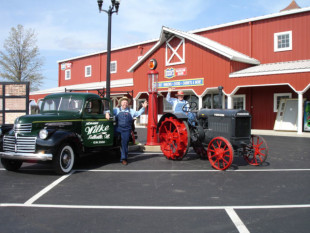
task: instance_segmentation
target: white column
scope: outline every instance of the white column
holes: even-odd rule
[[[133,99],[133,110],[135,110],[136,112],[137,101],[134,97]]]
[[[227,95],[227,109],[233,109],[233,102],[232,95]]]
[[[202,96],[198,96],[199,101],[198,105],[198,109],[201,109],[202,107]]]
[[[302,92],[298,92],[298,120],[297,118],[298,124],[297,133],[300,134],[302,133],[303,123],[303,96]]]

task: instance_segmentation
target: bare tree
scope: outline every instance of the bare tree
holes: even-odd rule
[[[25,30],[22,25],[17,25],[17,28],[12,27],[9,36],[5,41],[3,46],[5,51],[0,51],[0,77],[8,81],[19,82],[30,82],[31,90],[38,90],[41,84],[43,77],[41,73],[41,68],[43,64],[43,59],[40,55],[38,47],[36,44],[37,42],[35,31],[32,29]]]

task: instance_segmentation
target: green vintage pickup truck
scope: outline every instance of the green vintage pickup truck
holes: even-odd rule
[[[104,111],[109,109],[112,114],[111,101],[98,95],[89,93],[78,93],[68,92],[64,93],[52,94],[45,97],[41,106],[40,114],[22,116],[16,119],[12,129],[6,129],[7,132],[2,135],[0,152],[1,162],[4,168],[11,171],[15,171],[19,169],[23,162],[32,162],[51,161],[57,174],[66,174],[71,171],[77,158],[93,151],[108,150],[112,150],[119,151],[119,140],[114,135],[114,127],[115,121],[111,117],[109,121],[105,117]]]

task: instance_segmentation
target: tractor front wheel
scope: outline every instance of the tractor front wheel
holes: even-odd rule
[[[179,119],[172,117],[167,117],[162,123],[159,129],[159,136],[160,146],[163,153],[166,157],[167,159],[178,160],[182,160],[183,157],[187,154],[189,147],[190,143],[190,139],[189,128],[187,122],[179,120]]]
[[[232,163],[234,154],[233,148],[231,144],[226,138],[222,137],[216,137],[211,140],[208,146],[208,150],[207,151],[209,160],[213,168],[217,169],[218,170],[225,170],[229,168]]]

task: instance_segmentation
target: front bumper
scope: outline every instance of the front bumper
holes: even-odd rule
[[[29,153],[11,152],[0,152],[0,158],[10,159],[17,160],[27,160],[44,161],[48,161],[52,160],[53,156],[52,154],[34,153]]]

